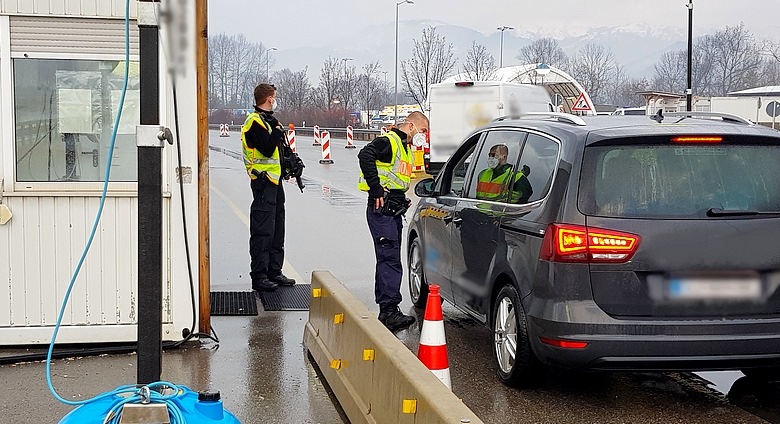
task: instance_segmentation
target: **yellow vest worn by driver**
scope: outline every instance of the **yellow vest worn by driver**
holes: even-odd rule
[[[281,174],[281,164],[278,144],[275,148],[270,158],[263,155],[259,150],[249,147],[246,140],[246,135],[253,123],[257,122],[260,126],[268,131],[269,135],[272,133],[272,129],[262,118],[259,113],[255,111],[249,114],[241,130],[241,134],[244,162],[247,172],[252,180],[256,179],[258,175],[265,171],[270,181],[278,185]]]
[[[385,163],[377,160],[376,165],[381,186],[389,190],[400,190],[407,191],[410,185],[412,169],[410,152],[404,147],[403,142],[395,132],[391,131],[383,135],[390,141],[392,152],[392,158],[390,163]],[[369,191],[369,187],[361,171],[357,188],[365,192]]]

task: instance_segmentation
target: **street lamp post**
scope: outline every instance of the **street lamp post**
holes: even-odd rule
[[[686,101],[686,111],[692,111],[692,57],[693,39],[692,35],[693,17],[693,0],[689,0],[688,4],[686,5],[688,9],[688,49],[687,78]]]
[[[499,26],[501,27],[497,27],[497,30],[501,31],[500,42],[500,63],[499,68],[503,68],[503,43],[504,31],[507,30],[513,30],[516,28],[509,26]]]
[[[267,58],[266,77],[266,82],[270,82],[269,72],[270,70],[270,52],[278,50],[277,48],[273,47],[271,48],[269,48],[267,52]]]
[[[395,35],[395,59],[394,63],[395,75],[394,103],[394,124],[397,124],[398,110],[398,101],[397,97],[398,93],[398,38],[399,6],[406,3],[410,4],[414,4],[414,0],[404,0],[396,3]]]

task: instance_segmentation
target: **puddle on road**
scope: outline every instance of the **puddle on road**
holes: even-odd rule
[[[303,180],[306,187],[313,191],[321,193],[321,198],[328,203],[336,207],[352,209],[358,207],[362,209],[366,204],[366,200],[363,198],[331,186],[328,182],[324,183],[308,178],[304,175]]]
[[[303,175],[302,179],[306,187],[311,191],[316,191],[321,193],[321,198],[329,204],[341,208],[352,209],[356,207],[363,209],[366,204],[365,198],[357,196],[353,194],[331,186],[330,182],[322,182]],[[232,150],[210,145],[210,150],[216,151],[238,160],[243,160],[241,154]]]

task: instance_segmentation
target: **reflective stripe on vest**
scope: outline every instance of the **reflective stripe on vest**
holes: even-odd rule
[[[501,193],[501,189],[510,173],[512,167],[506,167],[503,173],[495,177],[491,178],[493,174],[493,169],[486,169],[481,172],[480,171],[476,192],[477,199],[494,200],[499,198]]]
[[[268,131],[270,136],[272,132],[270,126],[265,123],[257,112],[251,112],[248,116],[241,130],[241,134],[244,162],[246,170],[252,181],[258,177],[252,173],[253,170],[259,173],[266,172],[269,180],[275,184],[278,184],[281,174],[281,165],[278,145],[274,150],[271,158],[267,157],[257,150],[248,146],[246,140],[246,135],[253,123],[257,122],[260,126]]]
[[[410,152],[406,149],[403,142],[398,135],[394,131],[390,131],[383,135],[390,141],[392,152],[391,163],[386,163],[376,160],[376,165],[381,186],[388,189],[400,190],[407,191],[410,185],[412,169]],[[358,189],[365,191],[369,191],[369,187],[364,177],[361,171],[358,184]]]

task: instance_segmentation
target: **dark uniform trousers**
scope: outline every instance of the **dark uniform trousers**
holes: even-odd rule
[[[402,216],[387,216],[380,213],[372,204],[367,207],[367,220],[374,244],[376,260],[375,283],[375,302],[380,305],[387,304],[398,305],[402,301],[400,290],[402,275],[401,250]]]
[[[285,222],[285,197],[282,180],[278,186],[264,177],[251,180],[251,186],[253,197],[250,214],[250,242],[251,270],[250,274],[253,282],[267,277],[272,278],[280,275],[284,258]]]

